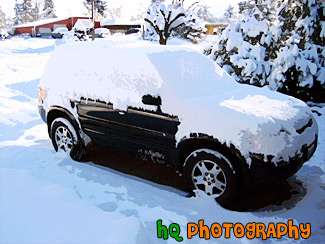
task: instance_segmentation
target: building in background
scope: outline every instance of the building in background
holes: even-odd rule
[[[104,28],[106,28],[110,30],[111,34],[119,33],[126,34],[130,34],[128,33],[139,31],[142,27],[144,25],[140,21],[136,22],[118,19],[112,19],[108,20],[104,20],[100,22],[100,25]]]
[[[81,19],[87,20],[92,19],[89,17],[69,17],[65,18],[54,18],[27,23],[21,25],[15,26],[14,27],[14,34],[29,34],[33,37],[38,36],[46,37],[51,35],[52,31],[54,31],[56,28],[65,27],[69,30],[71,30],[79,19],[83,20]],[[100,22],[95,21],[95,28],[99,28],[100,26]]]

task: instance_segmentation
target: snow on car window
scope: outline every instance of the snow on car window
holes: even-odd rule
[[[148,54],[150,60],[162,78],[165,84],[171,87],[172,91],[176,92],[184,98],[189,98],[214,95],[220,92],[230,91],[235,88],[234,81],[224,70],[214,64],[206,57],[192,50],[165,50],[167,51]]]

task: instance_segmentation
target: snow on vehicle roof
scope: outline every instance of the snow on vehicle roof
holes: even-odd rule
[[[231,90],[236,83],[225,71],[218,66],[214,65],[208,58],[194,50],[178,46],[142,45],[138,43],[128,42],[100,41],[92,42],[67,44],[58,47],[52,55],[42,78],[41,85],[51,85],[51,89],[55,89],[52,84],[68,88],[70,92],[74,91],[73,95],[76,99],[80,96],[99,99],[112,102],[117,107],[125,109],[128,102],[142,104],[141,97],[149,92],[155,93],[165,83],[164,87],[168,87],[168,91],[175,93],[179,93],[184,97],[190,98],[191,97],[212,95],[217,91]],[[121,90],[121,93],[111,94],[111,90]],[[228,83],[228,87],[224,85],[224,82]],[[42,84],[44,80],[47,84]],[[124,95],[126,100],[123,99]]]
[[[61,45],[55,50],[50,58],[39,86],[48,91],[48,97],[45,101],[44,107],[54,105],[70,108],[70,99],[78,100],[82,97],[113,103],[115,109],[126,110],[130,106],[154,110],[155,106],[146,105],[142,104],[142,96],[148,94],[162,96],[162,111],[169,114],[178,116],[181,122],[176,135],[177,143],[191,133],[203,133],[214,136],[222,143],[232,144],[248,158],[250,152],[259,153],[267,155],[286,155],[290,158],[303,145],[290,145],[297,133],[294,129],[310,119],[310,111],[302,101],[278,93],[248,85],[239,84],[222,69],[205,56],[195,50],[178,46],[167,46],[151,45],[146,42],[119,42],[107,40],[91,42],[83,42]],[[266,143],[264,147],[259,142],[272,139],[275,143]],[[308,142],[314,141],[312,132]],[[280,133],[281,129],[289,133]],[[318,128],[316,124],[311,129]],[[70,111],[76,115],[76,111]],[[297,115],[300,119],[297,123]]]

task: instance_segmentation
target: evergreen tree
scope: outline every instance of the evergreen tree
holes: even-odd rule
[[[120,7],[110,7],[107,9],[108,17],[112,19],[120,18],[121,16],[122,6],[118,6]]]
[[[280,38],[280,48],[274,61],[275,68],[272,74],[272,79],[270,83],[271,87],[280,91],[297,97],[306,100],[325,101],[325,76],[324,59],[325,53],[324,44],[325,30],[323,30],[325,24],[324,20],[324,4],[319,0],[286,0],[277,2],[278,16],[280,23],[279,28]]]
[[[203,20],[209,22],[214,22],[214,16],[211,14],[210,10],[210,6],[206,5],[207,4],[202,4],[198,2],[199,3],[198,7],[199,5],[197,12],[198,17]]]
[[[250,8],[243,10],[241,15],[237,22],[231,23],[227,27],[218,38],[216,44],[207,48],[204,52],[209,55],[239,82],[261,86],[266,85],[269,76],[271,72],[271,65],[268,61],[273,57],[276,50],[273,43],[276,43],[276,36],[273,35],[272,30],[272,23],[268,20],[272,19],[270,8],[274,7],[264,0],[261,4],[257,4]]]
[[[230,24],[210,47],[206,48],[204,52],[212,58],[239,82],[253,84],[259,86],[267,85],[272,89],[294,96],[306,101],[311,100],[321,102],[325,102],[325,73],[324,62],[325,51],[324,46],[325,31],[324,4],[319,0],[258,0],[253,3],[250,1],[241,4],[241,12],[238,22]]]
[[[184,0],[173,0],[172,3],[172,4],[175,8],[182,7],[183,7],[183,4]]]
[[[32,11],[33,15],[33,20],[35,21],[41,19],[41,12],[40,14],[41,8],[41,2],[40,0],[36,0],[34,4],[34,7]]]
[[[32,0],[23,0],[23,8],[22,6],[24,17],[24,22],[26,23],[34,21],[34,16],[33,11]]]
[[[17,25],[25,23],[32,22],[34,19],[33,9],[31,0],[23,0],[20,4],[18,0],[16,0],[15,6],[14,9],[15,13],[14,24]]]
[[[156,5],[155,6],[157,7],[161,4],[165,2],[165,0],[151,0],[151,5],[150,6]]]
[[[16,0],[15,6],[14,8],[15,14],[14,21],[14,25],[19,25],[23,23],[24,23],[23,16],[22,12],[23,12],[22,8],[22,4],[18,3],[18,0]]]
[[[44,3],[43,14],[42,18],[46,19],[50,18],[54,18],[57,17],[55,13],[55,9],[54,4],[52,0],[44,0]]]
[[[5,13],[1,10],[1,6],[0,8],[0,30],[5,29],[6,27],[6,17]]]
[[[101,16],[101,17],[105,17],[105,12],[107,9],[106,2],[101,0],[95,0],[95,4],[94,9],[95,9],[95,13]],[[92,0],[85,0],[84,3],[84,5],[91,14],[92,11]]]
[[[225,11],[223,18],[229,23],[234,21],[235,19],[236,21],[236,14],[234,10],[234,7],[230,5],[229,5],[227,9]]]

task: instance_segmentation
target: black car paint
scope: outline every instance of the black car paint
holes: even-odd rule
[[[151,152],[156,154],[160,154],[166,163],[172,165],[177,162],[177,152],[175,136],[177,128],[180,123],[177,117],[162,113],[158,108],[156,112],[130,107],[125,111],[114,109],[112,104],[103,102],[82,99],[77,105],[77,111],[82,129],[92,140],[94,144],[107,147],[111,149],[121,151],[133,155],[137,155]]]
[[[221,144],[216,138],[203,134],[192,134],[187,138],[183,138],[177,145],[175,135],[180,122],[177,116],[172,116],[161,112],[159,104],[154,111],[130,107],[125,111],[114,109],[112,104],[104,102],[81,98],[80,101],[71,101],[71,108],[77,108],[78,117],[79,121],[77,122],[74,116],[64,108],[55,106],[50,108],[46,113],[42,106],[39,106],[39,111],[43,120],[48,124],[49,129],[53,120],[57,117],[63,117],[69,119],[78,130],[80,129],[90,137],[94,145],[103,146],[110,149],[137,156],[141,156],[147,153],[160,154],[162,161],[173,168],[178,172],[182,172],[185,159],[187,154],[197,149],[206,148],[218,151],[227,156],[231,161],[236,170],[240,175],[238,176],[246,186],[253,186],[265,182],[284,179],[289,177],[295,173],[301,167],[304,162],[308,161],[316,149],[317,141],[317,136],[312,144],[303,146],[301,150],[302,154],[293,158],[288,161],[283,161],[276,165],[272,161],[272,156],[266,156],[267,160],[266,163],[264,155],[259,155],[251,154],[251,165],[248,165],[245,159],[233,145],[227,146]],[[189,148],[185,149],[188,144],[190,144]]]

